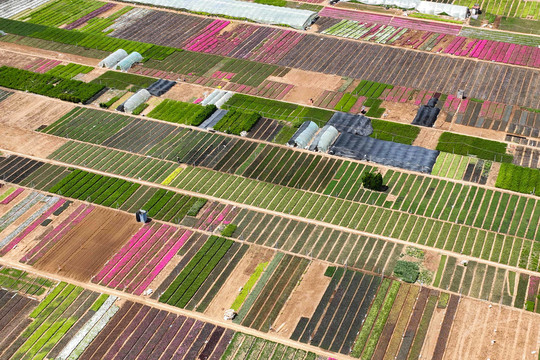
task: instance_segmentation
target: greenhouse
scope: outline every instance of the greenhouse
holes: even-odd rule
[[[352,134],[364,136],[368,136],[373,133],[373,129],[371,121],[368,117],[362,115],[358,115],[341,112],[336,112],[329,121],[327,125],[331,125],[334,127],[340,132],[347,132]]]
[[[305,121],[299,128],[287,143],[288,146],[296,147],[301,148],[307,148],[307,147],[319,129],[317,125],[311,121]]]
[[[220,90],[221,89],[216,89],[208,96],[201,102],[201,105],[214,105],[219,108],[232,97],[234,93],[230,91]]]
[[[173,8],[216,15],[223,15],[235,18],[239,18],[248,19],[259,23],[270,24],[278,24],[287,25],[297,29],[305,29],[311,25],[318,17],[317,13],[312,11],[275,6],[236,0],[136,0],[129,0],[127,1],[163,7]]]
[[[125,50],[121,49],[119,49],[107,56],[106,58],[99,62],[98,66],[101,67],[105,67],[111,69],[113,69],[120,61],[128,56],[128,54]]]
[[[419,0],[357,0],[357,2],[370,5],[393,6],[398,7],[404,9],[413,9],[417,7],[421,1]],[[344,1],[349,1],[347,0],[341,0]]]
[[[427,149],[421,147],[381,140],[369,137],[355,135],[347,133],[343,133],[339,137],[329,151],[330,154],[360,160],[372,161],[384,165],[397,167],[409,170],[430,173],[438,155],[439,151]]]
[[[150,92],[149,91],[145,89],[141,89],[124,102],[121,106],[125,112],[131,112],[140,105],[147,101],[151,96]]]
[[[419,5],[415,9],[421,13],[433,15],[448,15],[455,18],[463,20],[466,19],[468,13],[468,9],[466,6],[462,6],[449,4],[432,2],[428,1],[421,1]]]
[[[143,58],[142,55],[137,52],[133,52],[131,53],[116,64],[115,69],[123,71],[128,71],[135,63],[140,62],[144,59]]]
[[[164,94],[172,88],[176,83],[175,81],[167,80],[163,79],[159,79],[148,87],[147,89],[151,95],[156,96],[160,96]]]
[[[339,135],[338,130],[334,127],[330,125],[325,125],[321,130],[315,137],[309,149],[313,151],[323,152],[327,152],[329,148],[334,142]]]

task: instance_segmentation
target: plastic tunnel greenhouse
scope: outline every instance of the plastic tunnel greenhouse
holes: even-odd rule
[[[421,13],[433,15],[445,14],[462,20],[466,19],[468,12],[468,8],[465,6],[441,3],[432,1],[410,0],[356,0],[357,2],[370,5],[395,6],[404,9],[415,9]],[[340,0],[344,2],[349,0]]]
[[[217,15],[223,15],[238,18],[245,18],[259,23],[270,24],[284,24],[297,29],[305,29],[315,21],[318,16],[316,12],[306,10],[275,6],[236,0],[126,0],[130,2],[145,4],[171,8],[182,9],[195,12],[200,12]]]
[[[299,128],[291,138],[288,142],[287,145],[291,146],[295,146],[299,148],[307,148],[307,147],[319,129],[317,125],[311,121],[305,121]]]
[[[111,69],[112,69],[122,60],[128,56],[128,54],[125,50],[121,49],[119,49],[107,56],[106,58],[99,62],[98,66],[101,67],[105,67]]]
[[[333,143],[339,135],[338,130],[334,127],[330,125],[325,125],[321,130],[315,137],[309,149],[313,151],[327,152],[329,148]]]
[[[143,59],[142,55],[137,52],[133,52],[119,62],[115,67],[115,68],[123,71],[127,71],[137,62],[139,62],[143,60]]]
[[[133,95],[128,99],[127,99],[123,105],[123,110],[126,112],[131,112],[140,105],[148,100],[151,96],[151,95],[148,90],[144,89],[142,89]]]

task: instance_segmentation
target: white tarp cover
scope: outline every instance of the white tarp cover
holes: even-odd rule
[[[151,95],[148,90],[144,89],[141,89],[127,100],[125,101],[124,106],[124,111],[127,112],[131,112],[141,104],[147,101],[151,96]]]
[[[233,92],[219,89],[216,89],[208,96],[201,102],[201,105],[215,105],[219,108],[232,97],[234,93]]]
[[[111,69],[119,63],[120,61],[128,56],[128,54],[125,50],[121,49],[119,49],[107,56],[106,58],[99,62],[98,66],[101,67],[106,67]]]
[[[127,71],[132,67],[134,63],[142,61],[143,59],[142,55],[137,52],[133,52],[119,62],[118,63],[114,68],[119,69],[123,71]]]
[[[317,16],[316,12],[305,10],[261,4],[251,2],[235,0],[127,0],[125,1],[179,9],[197,12],[201,12],[218,15],[223,15],[240,18],[245,18],[257,22],[267,24],[284,24],[297,29],[305,29],[314,21]]]
[[[372,5],[391,6],[395,6],[404,9],[412,9],[417,7],[421,1],[419,0],[356,0],[359,2],[365,4]],[[347,1],[349,0],[344,0]]]
[[[452,17],[464,20],[467,16],[468,10],[469,9],[465,6],[454,5],[450,4],[438,3],[427,1],[421,1],[416,10],[421,13],[433,15],[438,15],[444,13]]]

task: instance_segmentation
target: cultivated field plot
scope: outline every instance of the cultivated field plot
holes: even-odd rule
[[[3,291],[2,312],[11,310],[3,315],[2,321],[7,325],[2,330],[3,335],[0,353],[3,358],[11,358],[15,359],[28,358],[42,359],[47,358],[68,358],[66,357],[77,358],[87,344],[94,339],[97,334],[118,308],[113,304],[117,298],[103,295],[62,282],[57,285],[41,303],[22,296]]]
[[[468,90],[469,96],[497,102],[504,101],[508,103],[535,108],[540,108],[539,100],[534,98],[533,92],[527,91],[529,85],[536,86],[538,79],[532,70],[516,69],[504,65],[489,63],[478,63],[473,60],[443,57],[435,54],[413,52],[404,49],[392,48],[340,39],[325,38],[315,35],[304,35],[292,49],[286,52],[277,63],[278,65],[380,82],[453,94],[459,89],[464,88],[464,84],[475,84]],[[182,42],[185,33],[191,34],[194,28],[189,21],[180,21],[179,15],[155,11],[146,26],[140,23],[135,24],[129,29],[124,29],[121,35],[118,33],[114,36],[175,46]],[[266,36],[256,37],[258,32],[274,31],[262,26],[252,36],[252,40],[245,40],[227,55],[237,58],[257,47]],[[157,21],[168,24],[178,32],[171,38],[165,30],[158,39],[150,26]],[[514,86],[501,87],[493,84],[500,84],[503,76]],[[306,57],[305,53],[316,53],[321,55],[316,57]],[[459,82],[455,82],[455,74],[462,74]],[[352,62],[350,59],[350,54],[358,54]],[[519,82],[521,90],[514,89]],[[260,60],[267,63],[276,61]],[[408,71],[402,71],[406,65]],[[353,64],[364,64],[357,67]],[[424,74],[421,78],[416,74]],[[446,69],[443,73],[439,69]]]
[[[437,158],[437,160],[432,170],[432,175],[440,176],[457,180],[463,180],[485,185],[493,162],[473,157],[465,156],[441,152]]]
[[[439,322],[444,315],[443,323],[450,328],[458,302],[458,297],[437,291],[384,279],[340,268],[329,268],[326,275],[333,277],[311,318],[302,317],[290,338],[328,349],[364,359],[374,358],[418,358],[432,322]],[[435,328],[431,334],[441,345],[441,356],[447,341],[447,334]]]
[[[508,36],[500,36],[495,32],[463,28],[459,25],[436,23],[427,21],[403,18],[331,8],[326,8],[319,13],[324,18],[317,22],[320,31],[324,34],[399,46],[428,51],[448,53],[454,55],[533,67],[540,67],[540,63],[537,59],[537,51],[536,47],[540,42],[534,37],[524,35]],[[336,23],[335,19],[345,19]]]
[[[40,161],[30,159],[14,155],[10,156],[0,156],[0,180],[7,182],[14,183],[18,184],[26,179],[30,175],[44,165],[44,163]]]
[[[528,136],[537,138],[540,137],[540,113],[536,112],[529,111],[521,109],[516,109],[509,125],[507,131],[511,133],[523,136]]]
[[[516,1],[511,1],[507,0],[503,1],[483,0],[478,2],[483,10],[489,13],[513,17],[529,18],[539,19],[539,10],[540,8],[537,2],[532,2],[520,0]],[[469,0],[454,0],[452,3],[456,5],[462,5],[472,7],[476,2]]]
[[[540,150],[534,149],[527,147],[517,146],[513,151],[513,164],[521,166],[536,169],[540,168]]]
[[[0,269],[0,287],[23,294],[29,295],[37,298],[44,294],[52,287],[56,284],[55,282],[47,279],[31,275],[24,271],[11,268],[4,267]],[[1,296],[5,295],[5,290],[2,290]]]

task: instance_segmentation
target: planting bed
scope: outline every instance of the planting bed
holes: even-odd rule
[[[474,157],[452,154],[444,152],[441,152],[437,158],[437,160],[432,170],[432,175],[444,177],[459,180],[463,180],[485,185],[493,162]]]
[[[437,150],[464,155],[474,155],[484,159],[499,162],[511,162],[513,156],[506,154],[507,145],[504,143],[478,138],[446,132],[441,135],[437,146]]]
[[[24,271],[12,268],[3,267],[5,268],[0,268],[0,286],[4,289],[8,289],[22,294],[26,294],[31,296],[38,297],[44,294],[55,285],[55,282],[47,279],[31,275]]]
[[[229,345],[221,358],[223,360],[236,360],[245,359],[254,360],[277,359],[304,360],[322,360],[327,358],[322,356],[318,356],[314,353],[297,349],[249,335],[237,332],[231,340],[230,345]]]
[[[505,163],[502,164],[498,174],[495,186],[501,188],[515,191],[528,194],[535,193],[540,190],[540,169],[532,169],[519,166],[512,164]]]
[[[516,146],[513,152],[513,163],[520,166],[527,167],[535,169],[540,169],[540,149],[533,149],[529,147]]]

